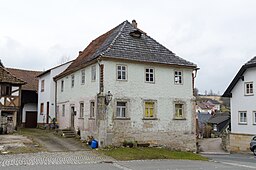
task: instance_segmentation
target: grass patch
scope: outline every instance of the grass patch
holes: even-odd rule
[[[191,152],[174,151],[164,148],[141,148],[137,147],[133,148],[129,148],[121,147],[121,148],[101,149],[100,151],[104,153],[104,154],[112,157],[117,160],[136,160],[155,159],[176,159],[195,160],[207,160],[209,159],[198,154],[195,154]]]

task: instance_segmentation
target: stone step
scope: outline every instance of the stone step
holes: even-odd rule
[[[75,132],[69,129],[63,129],[61,130],[61,134],[63,137],[70,138],[75,138],[76,136]]]

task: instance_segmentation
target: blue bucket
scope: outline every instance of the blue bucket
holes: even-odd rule
[[[98,148],[98,142],[96,140],[92,140],[91,145],[92,150],[93,149]]]

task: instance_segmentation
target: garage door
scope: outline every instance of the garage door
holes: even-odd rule
[[[27,111],[26,114],[26,118],[25,127],[28,128],[36,128],[37,126],[37,112]]]

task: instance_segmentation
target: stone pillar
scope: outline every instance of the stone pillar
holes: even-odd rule
[[[96,119],[97,133],[99,145],[100,147],[105,146],[107,127],[106,109],[105,100],[105,96],[102,92],[97,95],[97,110]]]

